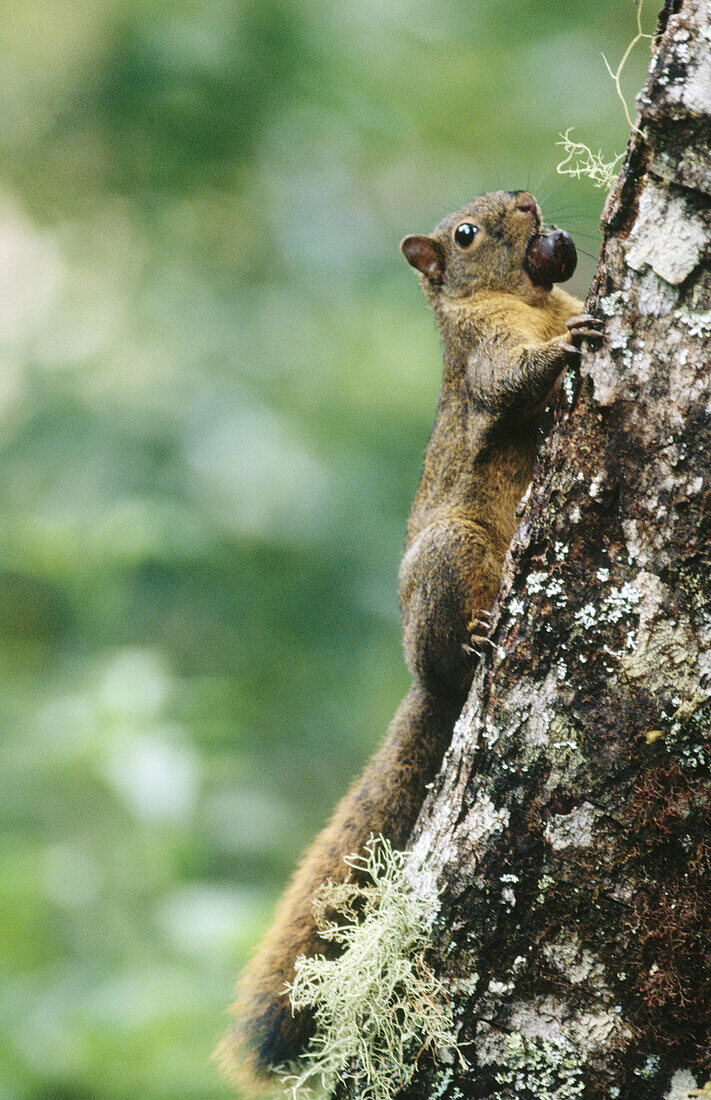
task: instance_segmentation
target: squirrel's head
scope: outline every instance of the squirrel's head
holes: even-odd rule
[[[465,298],[481,290],[504,291],[532,301],[539,301],[552,287],[553,283],[567,280],[573,273],[577,260],[574,244],[568,234],[554,227],[541,234],[542,214],[535,198],[527,191],[497,191],[483,195],[440,222],[431,236],[408,236],[401,242],[401,250],[410,264],[419,271],[425,294],[433,305],[447,298]]]

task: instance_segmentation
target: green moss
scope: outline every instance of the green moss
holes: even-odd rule
[[[387,840],[371,837],[362,856],[346,857],[346,861],[366,883],[325,884],[315,900],[314,911],[321,935],[342,948],[338,959],[299,957],[290,995],[294,1009],[311,1008],[317,1028],[302,1062],[284,1070],[283,1080],[293,1098],[309,1095],[314,1086],[329,1095],[340,1082],[357,1082],[362,1100],[388,1100],[412,1073],[418,1056],[425,1048],[456,1048],[452,1016],[444,989],[423,958],[439,903],[435,893],[414,891],[407,870],[409,854],[394,850]]]

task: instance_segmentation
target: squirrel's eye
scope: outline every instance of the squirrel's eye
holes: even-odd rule
[[[461,248],[467,248],[473,241],[479,228],[471,223],[466,222],[459,225],[455,231],[454,235],[454,239],[457,245]]]

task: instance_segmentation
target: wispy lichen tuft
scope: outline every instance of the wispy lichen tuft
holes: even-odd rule
[[[580,142],[573,141],[570,136],[574,128],[570,127],[565,133],[560,135],[561,140],[556,142],[556,146],[562,146],[566,154],[565,158],[557,165],[557,172],[562,175],[568,175],[578,178],[585,176],[591,180],[595,187],[602,188],[609,190],[613,185],[623,154],[619,154],[611,160],[604,161],[602,151],[595,153],[587,146]]]
[[[577,178],[588,177],[595,186],[609,191],[614,183],[623,154],[618,155],[611,159],[605,160],[601,151],[595,153],[584,143],[573,141],[570,137],[572,126],[564,133],[556,144],[563,147],[566,154],[565,158],[557,165],[557,172],[562,175],[569,175]],[[621,86],[621,77],[630,54],[639,41],[646,39],[652,40],[653,36],[642,31],[642,11],[644,0],[637,0],[636,10],[637,32],[627,47],[615,71],[603,53],[603,61],[615,85],[617,95],[621,102],[630,128],[634,129],[634,123]]]
[[[406,871],[410,854],[394,850],[386,839],[372,837],[365,846],[365,854],[349,856],[346,861],[362,882],[324,885],[315,899],[314,910],[320,934],[340,946],[341,952],[337,959],[299,957],[296,962],[296,977],[289,990],[293,1009],[311,1008],[315,1019],[315,1033],[301,1062],[284,1070],[283,1080],[291,1097],[309,1096],[314,1088],[329,1096],[340,1082],[355,1082],[363,1100],[388,1100],[412,1073],[419,1055],[427,1048],[456,1048],[452,1014],[444,989],[424,959],[438,905],[437,895],[415,892]]]

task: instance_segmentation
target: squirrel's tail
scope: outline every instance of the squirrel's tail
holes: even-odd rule
[[[237,1021],[234,1028],[218,1048],[218,1057],[229,1075],[256,1090],[267,1087],[274,1069],[299,1057],[312,1033],[312,1020],[308,1012],[293,1013],[285,987],[294,977],[294,961],[297,955],[333,954],[333,946],[318,935],[311,904],[315,890],[326,881],[343,882],[350,872],[342,857],[362,850],[371,833],[384,836],[399,848],[406,843],[430,782],[438,770],[461,706],[450,699],[445,701],[414,685],[393,718],[383,745],[337,807],[330,822],[307,851],[278,906],[274,923],[239,980],[237,999],[232,1009]]]

